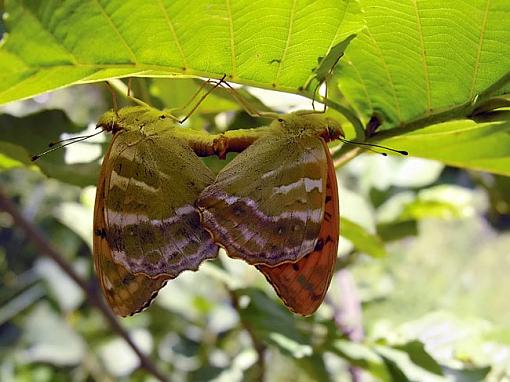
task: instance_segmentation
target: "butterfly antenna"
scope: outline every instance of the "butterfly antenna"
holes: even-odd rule
[[[53,142],[48,145],[51,148],[38,154],[36,154],[31,157],[31,161],[35,161],[39,159],[41,157],[47,154],[62,148],[71,144],[86,140],[103,132],[103,130],[101,130],[97,132],[89,135],[76,137],[71,138],[62,140],[55,142]]]
[[[211,93],[218,87],[223,83],[226,77],[226,73],[219,81],[210,80],[210,79],[202,83],[200,87],[196,91],[188,102],[189,105],[195,99],[205,86],[209,84],[215,84],[203,95],[202,95],[193,107],[188,113],[185,117],[177,121],[181,124],[185,122],[194,112],[199,106],[207,97]]]
[[[382,153],[378,151],[368,148],[369,147],[375,147],[394,152],[404,156],[408,156],[408,152],[403,150],[398,150],[384,146],[369,143],[352,141],[339,137],[338,139],[345,143],[350,144],[362,146],[366,146],[368,150],[369,150],[387,157],[387,153]]]
[[[87,139],[96,135],[97,135],[103,131],[103,130],[100,131],[89,135],[79,136],[68,138],[53,142],[50,142],[48,145],[50,148],[59,144],[62,144],[66,142],[79,141],[86,139]]]

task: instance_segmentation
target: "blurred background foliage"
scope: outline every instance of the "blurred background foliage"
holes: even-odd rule
[[[443,11],[444,2],[428,0],[428,20],[440,20],[433,13],[441,9],[444,25],[423,25],[422,38],[431,49],[430,60],[444,60],[431,66],[429,89],[423,95],[421,49],[407,33],[389,33],[417,17],[408,2],[362,0],[349,10],[353,21],[342,37],[359,32],[361,13],[369,28],[355,39],[338,66],[330,92],[337,109],[358,116],[362,123],[329,110],[345,124],[347,136],[363,139],[361,127],[372,117],[381,118],[383,134],[407,126],[401,138],[386,134],[388,145],[434,160],[365,154],[337,163],[342,223],[338,267],[325,302],[316,314],[308,318],[295,317],[283,306],[262,276],[252,267],[222,255],[219,260],[205,263],[196,274],[188,271],[169,283],[147,311],[120,321],[138,345],[171,381],[300,381],[510,381],[510,315],[508,299],[510,263],[510,178],[471,169],[482,168],[508,175],[508,114],[508,91],[508,58],[498,44],[507,43],[503,2],[496,2],[489,19],[476,18],[490,8],[460,0],[448,2],[449,12]],[[5,212],[0,212],[0,381],[151,381],[155,379],[140,367],[140,361],[83,293],[54,262],[44,257]],[[100,163],[111,136],[104,134],[51,153],[32,164],[29,158],[55,140],[93,132],[99,116],[112,106],[111,95],[102,84],[75,86],[0,107],[0,183],[2,192],[16,203],[25,218],[41,229],[75,271],[94,286],[91,250],[94,192]],[[32,12],[21,12],[11,0],[14,23],[26,16],[0,54],[23,53],[39,69],[26,87],[1,83],[6,100],[26,97],[78,81],[68,73],[63,75],[45,62],[46,58],[18,48],[33,24],[39,3],[23,2]],[[186,126],[211,132],[260,126],[262,121],[249,118],[231,98],[219,91],[207,99]],[[133,79],[134,94],[157,107],[184,106],[198,85],[194,79]],[[267,108],[283,112],[310,107],[310,99],[252,89],[239,90],[259,111]],[[263,80],[253,80],[259,87],[271,87],[271,72],[264,62],[246,61],[243,72]],[[76,47],[79,57],[110,52],[114,63],[122,49],[107,41],[104,49],[85,44]],[[462,37],[476,35],[482,23],[493,35],[490,47],[467,46]],[[463,142],[454,125],[434,125],[430,130],[416,128],[452,119],[468,131]],[[14,60],[0,62],[21,78],[26,75]],[[288,87],[301,74],[299,62],[288,70]],[[207,157],[206,163],[217,172],[226,162]],[[62,23],[60,32],[79,34],[84,31]],[[197,57],[191,69],[203,74],[204,61]],[[239,35],[249,43],[252,34],[240,27]],[[61,82],[45,81],[45,69]],[[471,78],[481,61],[483,76]],[[353,148],[342,148],[334,155],[337,159]],[[137,25],[129,25],[131,36],[138,36]],[[493,95],[507,94],[504,100],[491,99]],[[217,47],[210,45],[207,51],[217,55]],[[467,169],[449,167],[443,163],[456,164]],[[449,33],[435,33],[446,25]],[[454,39],[441,37],[456,32]],[[128,4],[137,10],[136,0]],[[187,46],[196,48],[191,38]],[[490,122],[477,124],[471,119]],[[446,108],[450,115],[440,114]]]
[[[295,317],[284,308],[262,276],[254,268],[222,255],[219,261],[205,263],[197,273],[187,272],[169,283],[146,312],[121,320],[140,348],[149,353],[170,380],[217,381],[258,380],[262,371],[269,381],[343,381],[360,372],[364,380],[416,381],[501,381],[510,376],[510,320],[506,292],[510,287],[509,186],[508,178],[485,173],[455,169],[434,161],[391,156],[386,158],[372,153],[361,155],[338,170],[342,231],[339,264],[325,303],[312,318]],[[109,328],[98,311],[89,305],[84,294],[53,262],[41,256],[26,237],[16,228],[8,214],[0,212],[0,381],[111,380],[150,380],[129,347]],[[3,107],[1,145],[10,144],[24,155],[0,156],[0,182],[5,193],[15,201],[25,216],[42,229],[66,260],[86,279],[92,279],[91,236],[95,178],[110,135],[104,134],[47,155],[37,165],[11,158],[27,158],[56,139],[93,130],[99,115],[111,105],[111,95],[103,85],[87,85],[66,89]],[[214,132],[254,126],[261,122],[252,120],[220,91],[212,95],[191,118],[188,126]],[[184,105],[198,83],[193,80],[136,79],[134,87],[143,87],[154,105]],[[309,108],[309,99],[279,95],[278,110]],[[225,163],[210,157],[206,162],[216,170]],[[16,126],[17,141],[8,134],[9,126]],[[272,93],[260,94],[260,100],[271,100]]]

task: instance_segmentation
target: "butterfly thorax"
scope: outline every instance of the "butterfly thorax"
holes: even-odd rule
[[[298,111],[296,112],[287,114],[282,116],[273,122],[271,126],[281,129],[283,135],[292,140],[297,140],[309,137],[321,137],[327,142],[336,139],[344,134],[339,122],[322,114],[308,111]]]
[[[99,119],[97,126],[105,130],[114,134],[121,131],[133,131],[138,130],[148,135],[152,133],[160,132],[174,127],[174,123],[175,117],[169,113],[145,106],[129,106],[116,111],[111,110],[103,114]]]

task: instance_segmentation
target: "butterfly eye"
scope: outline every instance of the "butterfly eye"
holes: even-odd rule
[[[278,122],[283,123],[284,121],[284,119],[280,118],[278,118]]]

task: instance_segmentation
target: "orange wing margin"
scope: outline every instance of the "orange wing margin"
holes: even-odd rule
[[[326,143],[321,139],[327,158],[327,172],[326,193],[323,222],[322,222],[317,243],[314,250],[295,263],[287,263],[272,267],[261,265],[256,266],[264,275],[288,308],[295,313],[306,316],[315,312],[321,304],[329,287],[336,263],[339,234],[339,210],[338,191],[335,170],[329,149]]]

